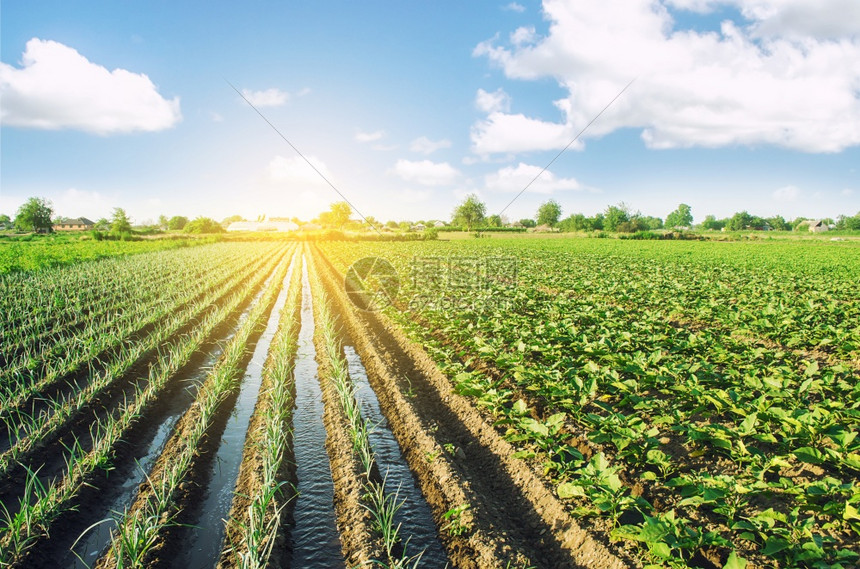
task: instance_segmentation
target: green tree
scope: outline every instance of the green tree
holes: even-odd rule
[[[503,224],[500,215],[495,214],[486,218],[485,227],[497,228],[502,227]]]
[[[327,221],[339,229],[343,229],[343,227],[349,220],[352,210],[349,204],[345,201],[331,203],[329,213],[327,217]]]
[[[785,219],[780,215],[776,215],[765,220],[772,230],[781,231],[785,231],[791,228]]]
[[[534,219],[527,218],[522,219],[518,221],[523,227],[530,228],[536,227],[537,223]]]
[[[114,208],[112,215],[110,228],[112,233],[127,233],[131,232],[131,221],[127,214],[123,208]]]
[[[161,214],[163,215],[159,215],[157,225],[158,223],[159,228],[163,229],[164,230],[168,229],[169,220],[166,215]]]
[[[483,222],[485,216],[486,208],[485,204],[479,200],[475,194],[469,194],[464,200],[455,210],[452,216],[452,220],[455,225],[464,226],[469,231]]]
[[[221,225],[225,227],[229,226],[231,223],[245,221],[245,219],[240,215],[232,215],[222,220]]]
[[[184,227],[184,231],[187,233],[201,234],[206,233],[221,233],[225,231],[225,229],[213,219],[206,217],[199,217],[187,223]]]
[[[717,220],[714,215],[708,214],[702,223],[702,228],[708,230],[721,230],[725,226],[725,222],[722,220]]]
[[[846,230],[855,231],[860,230],[860,211],[855,216],[851,217],[844,215],[838,216],[836,225],[838,230]]]
[[[48,232],[52,232],[52,224],[51,217],[53,213],[53,207],[51,202],[45,198],[30,197],[18,210],[14,222],[15,228],[19,231],[27,231]]]
[[[746,211],[742,211],[736,213],[731,217],[726,225],[726,229],[733,231],[740,231],[752,227],[753,221],[753,217]]]
[[[630,213],[629,208],[623,201],[616,206],[608,206],[603,216],[603,228],[609,231],[619,231],[623,223],[629,222],[630,218]]]
[[[549,200],[543,203],[539,208],[537,214],[537,225],[548,225],[553,227],[558,223],[562,213],[562,209],[556,200]]]
[[[168,224],[168,230],[183,230],[189,222],[188,218],[184,216],[174,216],[169,219]]]
[[[8,228],[11,224],[11,220],[9,216],[5,214],[0,214],[0,229],[4,229]]]
[[[664,226],[670,229],[677,227],[691,227],[693,223],[693,217],[691,212],[691,208],[688,204],[681,203],[676,210],[672,211],[667,217]]]

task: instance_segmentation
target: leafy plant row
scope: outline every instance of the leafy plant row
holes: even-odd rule
[[[215,418],[222,404],[239,385],[242,375],[239,366],[246,353],[246,346],[251,336],[258,331],[263,320],[275,301],[283,282],[289,263],[283,262],[272,277],[264,293],[228,344],[221,357],[207,377],[197,394],[195,402],[179,422],[158,463],[148,475],[146,490],[142,491],[134,505],[122,515],[107,554],[99,560],[98,567],[145,567],[147,555],[161,537],[163,529],[178,515],[178,501],[180,486],[192,470],[202,440]]]
[[[78,443],[73,444],[64,457],[67,465],[65,476],[47,484],[41,482],[37,472],[28,471],[26,487],[16,511],[3,504],[3,519],[0,523],[0,567],[5,567],[21,561],[28,550],[48,537],[52,524],[63,512],[75,507],[75,499],[97,469],[110,469],[110,464],[116,445],[161,393],[175,373],[184,366],[217,326],[241,305],[270,272],[277,259],[272,259],[267,267],[258,273],[246,287],[232,295],[224,304],[209,312],[192,332],[165,347],[157,361],[149,370],[147,381],[137,383],[133,399],[122,404],[117,412],[92,425],[90,432],[92,444],[88,452]]]
[[[302,258],[297,250],[291,263],[292,274],[286,301],[282,310],[278,330],[272,342],[264,369],[260,395],[249,430],[240,479],[244,476],[252,478],[248,485],[254,490],[247,496],[238,495],[234,498],[227,535],[230,543],[222,554],[220,566],[247,569],[263,569],[267,567],[282,523],[283,511],[296,494],[284,478],[291,429],[293,398],[293,376],[299,324],[298,313],[301,304]]]

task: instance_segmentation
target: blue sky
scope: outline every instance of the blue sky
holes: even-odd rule
[[[742,209],[758,215],[824,217],[858,213],[860,205],[860,3],[852,0],[613,0],[349,2],[31,2],[4,0],[0,9],[0,212],[12,215],[27,196],[47,196],[61,216],[99,218],[122,206],[138,222],[172,215],[313,217],[339,198],[230,87],[231,82],[365,214],[381,219],[446,219],[466,194],[476,193],[497,213],[633,78],[633,85],[504,214],[511,219],[530,217],[546,199],[557,199],[565,213],[594,213],[622,201],[645,214],[664,217],[681,202],[690,204],[697,221],[712,213],[722,218]]]

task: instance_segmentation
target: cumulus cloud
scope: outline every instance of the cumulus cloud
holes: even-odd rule
[[[493,112],[485,119],[474,124],[471,130],[471,138],[474,149],[480,154],[519,152],[538,150],[548,150],[562,148],[572,139],[572,130],[569,125],[540,120],[527,117],[522,114],[508,114],[501,112]],[[582,143],[578,141],[574,147],[581,147]]]
[[[93,63],[74,49],[55,41],[33,38],[27,42],[19,68],[0,62],[0,94],[3,100],[0,121],[5,125],[49,130],[72,129],[103,135],[136,131],[157,131],[170,128],[181,120],[179,96],[169,100],[161,96],[148,76],[118,68],[111,71],[100,65]]]
[[[479,111],[486,113],[505,112],[509,111],[511,102],[508,94],[500,88],[491,93],[479,88],[476,95],[475,104]]]
[[[560,122],[549,123],[503,111],[477,123],[472,130],[473,149],[477,154],[547,148],[547,142],[535,139],[533,148],[512,137],[509,147],[486,135],[513,121],[572,136],[584,126],[635,76],[638,82],[585,134],[594,138],[624,127],[640,129],[644,141],[650,148],[717,147],[732,145],[773,145],[809,152],[837,152],[860,143],[860,18],[848,18],[860,5],[844,0],[826,0],[833,9],[797,0],[716,0],[544,0],[544,13],[550,24],[548,33],[527,45],[497,45],[497,38],[478,44],[473,53],[500,67],[509,78],[532,80],[552,76],[569,94],[554,103],[563,112]],[[678,29],[670,8],[707,10],[726,5],[739,5],[748,21],[724,21],[719,32]],[[569,138],[565,136],[551,144],[554,149],[564,145]]]
[[[800,194],[801,193],[799,188],[790,184],[789,186],[782,187],[775,190],[772,195],[775,200],[783,202],[791,202],[796,201]]]
[[[289,93],[276,88],[270,88],[263,90],[255,91],[247,89],[242,89],[242,94],[250,103],[256,107],[274,107],[281,106],[287,103],[290,97]]]
[[[458,178],[460,174],[458,170],[454,168],[447,162],[435,163],[429,160],[415,161],[400,159],[389,172],[401,178],[406,181],[428,186],[435,186],[449,184]]]
[[[271,182],[284,183],[301,188],[311,186],[316,187],[327,186],[326,182],[319,175],[305,160],[298,156],[288,158],[278,155],[271,160],[267,167],[267,177]],[[328,179],[332,181],[332,176],[326,165],[320,160],[313,156],[307,156],[308,159],[314,167]]]
[[[451,147],[452,144],[450,140],[444,139],[436,141],[431,140],[424,136],[422,136],[412,141],[410,148],[411,151],[428,155],[438,150]]]
[[[385,134],[385,132],[381,130],[376,131],[367,133],[361,131],[357,132],[355,136],[355,140],[362,143],[377,141],[381,139]]]
[[[488,190],[507,192],[519,192],[531,183],[529,187],[529,192],[548,194],[556,191],[579,190],[583,189],[579,182],[572,178],[559,178],[549,171],[541,172],[541,167],[520,162],[515,168],[511,166],[502,168],[495,172],[485,176],[485,185]],[[539,178],[535,178],[540,173]]]
[[[509,11],[518,12],[516,13],[521,13],[525,11],[525,7],[517,2],[510,2],[509,4],[505,5],[503,9]]]

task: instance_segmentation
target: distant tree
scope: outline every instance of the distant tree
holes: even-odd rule
[[[45,198],[31,197],[18,209],[14,223],[16,229],[20,231],[52,232],[52,224],[51,217],[53,213],[53,207],[51,202]]]
[[[183,230],[189,222],[188,218],[184,216],[174,216],[169,219],[168,224],[168,229],[173,230]]]
[[[223,219],[221,223],[222,227],[226,227],[230,225],[230,224],[234,222],[238,222],[247,221],[240,215],[233,215]]]
[[[522,219],[518,221],[523,227],[530,228],[536,227],[537,223],[534,219],[527,218]]]
[[[187,223],[184,227],[184,231],[187,233],[201,234],[208,233],[221,233],[225,231],[225,229],[213,219],[206,217],[199,217]]]
[[[726,230],[737,231],[742,230],[750,227],[753,219],[751,215],[745,211],[735,213],[732,217],[731,217],[726,225]]]
[[[110,229],[112,233],[129,233],[131,230],[131,221],[127,214],[123,208],[114,208],[112,215]]]
[[[776,215],[765,220],[770,227],[770,228],[777,231],[785,231],[791,229],[791,227],[784,218],[780,215]]]
[[[348,222],[352,211],[352,209],[346,201],[331,203],[328,218],[330,224],[335,226],[339,229],[342,229],[344,225]]]
[[[390,220],[386,222],[385,226],[392,229],[396,229],[398,226],[398,222],[393,220]]]
[[[398,223],[398,228],[403,231],[405,232],[410,231],[412,226],[412,222],[410,221],[402,221]]]
[[[452,216],[452,220],[455,225],[464,226],[469,231],[483,222],[486,211],[486,207],[484,203],[480,201],[475,194],[469,194],[464,200],[455,210]]]
[[[110,223],[112,223],[108,219],[103,217],[97,220],[94,224],[94,229],[98,231],[110,231]]]
[[[623,201],[616,206],[608,206],[603,216],[603,228],[609,231],[619,231],[621,224],[630,221],[630,213],[629,208]]]
[[[537,214],[537,225],[548,225],[553,227],[558,223],[562,213],[562,209],[556,200],[549,200],[543,203],[539,208]]]
[[[167,216],[162,214],[163,215],[159,215],[157,224],[160,228],[164,230],[168,229],[169,219]]]
[[[717,220],[714,215],[707,215],[702,223],[702,228],[708,230],[721,230],[725,225],[725,221]]]
[[[688,204],[681,203],[677,209],[668,214],[665,222],[665,226],[670,229],[677,227],[691,227],[693,223],[693,217],[691,212],[691,208]]]
[[[9,216],[5,214],[0,214],[0,229],[5,229],[11,226],[11,220]]]
[[[664,223],[662,219],[658,217],[648,216],[638,216],[639,223],[647,230],[656,230],[664,228]]]
[[[485,227],[497,228],[503,226],[502,220],[500,216],[495,214],[486,218]]]
[[[860,230],[860,211],[854,216],[850,217],[845,215],[840,215],[837,219],[836,226],[838,230],[844,230],[855,231]]]

